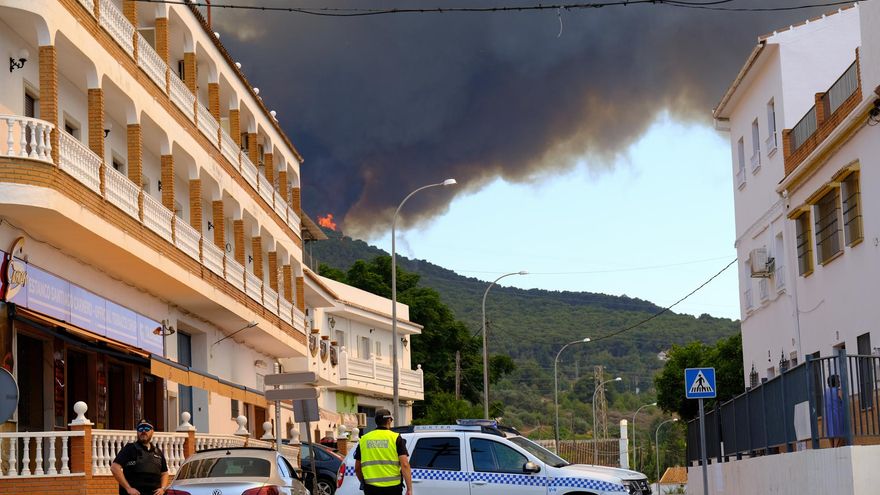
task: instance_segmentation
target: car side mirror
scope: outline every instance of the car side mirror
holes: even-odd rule
[[[540,466],[533,462],[526,462],[523,467],[523,472],[527,474],[534,474],[540,472],[541,470]]]

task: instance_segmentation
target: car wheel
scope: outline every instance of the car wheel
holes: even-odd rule
[[[332,480],[324,478],[319,478],[317,484],[317,493],[312,495],[333,495],[335,491],[336,487],[336,483]]]

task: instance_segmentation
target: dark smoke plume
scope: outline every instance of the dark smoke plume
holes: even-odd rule
[[[604,167],[638,138],[661,112],[669,111],[675,119],[710,123],[711,111],[761,35],[817,14],[816,10],[781,13],[726,13],[650,5],[598,9],[486,14],[413,14],[352,18],[328,18],[296,14],[214,10],[215,28],[261,93],[305,158],[303,169],[304,208],[315,215],[333,213],[348,233],[364,234],[386,229],[397,202],[416,187],[454,177],[460,182],[454,193],[474,191],[498,176],[511,181],[531,181],[571,168],[578,157]],[[451,199],[451,188],[413,197],[401,222],[405,225],[442,212]],[[790,6],[799,3],[788,0],[736,0],[735,6]],[[323,3],[319,6],[398,7],[413,3]],[[260,5],[292,6],[291,2],[249,0]],[[491,5],[487,0],[466,5]]]

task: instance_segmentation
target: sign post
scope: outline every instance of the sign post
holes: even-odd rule
[[[714,368],[687,368],[685,371],[685,390],[687,399],[699,399],[700,444],[701,450],[702,471],[704,495],[709,495],[705,424],[705,415],[703,399],[716,397],[717,393]]]
[[[280,404],[284,399],[293,401],[294,416],[297,421],[306,424],[307,439],[312,475],[312,493],[318,493],[317,486],[317,477],[316,466],[310,423],[319,420],[319,413],[317,401],[318,391],[315,385],[318,379],[315,372],[302,372],[280,373],[264,376],[264,384],[275,386],[275,388],[264,392],[266,400],[275,402],[276,419],[276,447],[280,450],[281,435],[280,431]],[[292,388],[280,388],[284,385],[290,386]],[[279,371],[277,366],[275,371]]]

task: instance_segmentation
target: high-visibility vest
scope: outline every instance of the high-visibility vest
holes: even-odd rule
[[[386,429],[376,429],[360,437],[359,445],[361,468],[365,483],[375,486],[384,487],[397,485],[401,483],[401,469],[396,444],[399,434]]]

